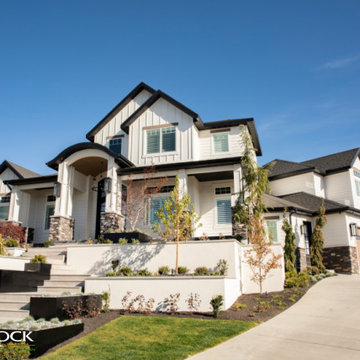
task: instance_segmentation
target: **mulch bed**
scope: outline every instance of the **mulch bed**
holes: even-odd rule
[[[299,300],[307,291],[310,287],[286,289],[281,292],[277,292],[258,294],[249,294],[240,296],[236,301],[231,308],[221,313],[218,319],[223,320],[258,321],[264,322],[277,315],[291,306]],[[97,328],[122,315],[135,316],[169,317],[192,318],[214,320],[212,313],[196,313],[190,314],[186,312],[180,312],[173,315],[168,313],[152,313],[148,314],[132,313],[126,313],[120,310],[113,310],[106,313],[102,313],[98,316],[93,318],[83,318],[84,326],[84,331],[76,336],[56,346],[48,351],[44,355],[54,351],[59,348],[64,346],[88,334]]]

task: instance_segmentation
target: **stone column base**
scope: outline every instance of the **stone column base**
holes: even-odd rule
[[[100,233],[103,234],[111,230],[123,230],[124,228],[124,216],[120,214],[112,212],[103,212],[102,214],[101,212],[100,225]]]
[[[298,272],[300,272],[306,269],[307,266],[311,266],[310,265],[307,260],[306,250],[303,248],[301,248],[297,247],[295,252],[296,258],[296,268]]]
[[[339,273],[359,273],[359,266],[357,256],[357,251],[356,247],[345,246],[339,247],[323,248],[323,262],[326,268],[334,270]]]
[[[74,230],[74,220],[70,218],[62,216],[51,216],[50,219],[49,237],[49,241],[56,242],[68,242],[73,240]]]

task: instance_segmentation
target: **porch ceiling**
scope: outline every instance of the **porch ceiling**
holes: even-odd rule
[[[231,171],[224,171],[220,172],[203,173],[199,174],[188,174],[188,176],[195,176],[196,178],[199,182],[211,181],[224,180],[228,180],[233,179],[233,172]]]
[[[105,159],[98,157],[88,157],[86,158],[82,158],[71,165],[78,171],[85,175],[89,175],[96,176],[101,173],[107,170],[107,162]]]

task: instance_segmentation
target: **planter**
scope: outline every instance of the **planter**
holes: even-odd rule
[[[7,247],[6,250],[9,256],[12,256],[17,257],[22,255],[25,251],[25,249],[16,247],[12,247],[12,248]]]
[[[106,233],[104,234],[104,238],[113,241],[113,243],[118,243],[119,239],[123,238],[127,239],[128,243],[131,243],[131,239],[135,239],[142,243],[146,243],[151,241],[152,237],[147,234],[140,232],[133,231],[135,232],[131,232],[111,233]]]
[[[37,357],[45,352],[49,349],[66,340],[74,336],[83,331],[84,327],[83,323],[79,324],[76,324],[65,326],[39,330],[20,330],[0,329],[0,338],[3,344],[10,342],[19,342],[24,339],[26,343],[31,346],[31,357]]]
[[[78,315],[84,316],[88,315],[89,311],[101,309],[102,305],[101,295],[75,295],[75,296],[31,297],[30,302],[30,315],[36,319],[40,318],[44,318],[48,320],[52,318],[57,317],[61,320],[69,319],[69,317],[64,310],[64,303],[67,309],[73,308],[78,309],[78,305],[80,304],[80,314]]]
[[[34,272],[39,272],[45,274],[50,274],[51,268],[51,264],[37,263],[26,263],[25,266],[25,271]]]

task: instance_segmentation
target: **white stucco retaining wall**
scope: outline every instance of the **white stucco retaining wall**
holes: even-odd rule
[[[175,269],[176,253],[176,243],[146,243],[144,244],[122,244],[76,245],[68,247],[67,252],[67,264],[78,273],[85,274],[105,275],[106,272],[111,270],[111,260],[119,259],[120,267],[128,266],[134,271],[145,268],[152,272],[157,272],[160,266],[168,266],[172,269]],[[216,240],[214,241],[191,241],[184,243],[180,243],[179,250],[179,265],[188,267],[191,273],[197,267],[204,266],[214,270],[220,258],[227,261],[229,268],[227,276],[233,278],[240,278],[239,259],[239,250],[240,246],[236,240]]]
[[[110,309],[122,309],[121,300],[128,291],[132,292],[131,298],[135,298],[138,295],[143,295],[145,299],[154,298],[155,302],[154,307],[154,311],[166,311],[164,304],[164,300],[171,294],[180,293],[180,299],[178,303],[179,311],[189,311],[188,305],[186,301],[191,293],[195,293],[199,294],[201,302],[198,311],[205,312],[211,311],[210,301],[212,297],[219,295],[224,296],[224,305],[223,309],[228,309],[236,300],[240,294],[240,283],[239,279],[210,276],[203,276],[199,277],[185,276],[173,277],[170,276],[166,277],[112,277],[85,279],[85,293],[100,293],[103,291],[110,291]]]
[[[29,263],[30,261],[29,259],[25,259],[17,257],[7,256],[0,256],[0,270],[17,270],[24,271],[25,263]]]

